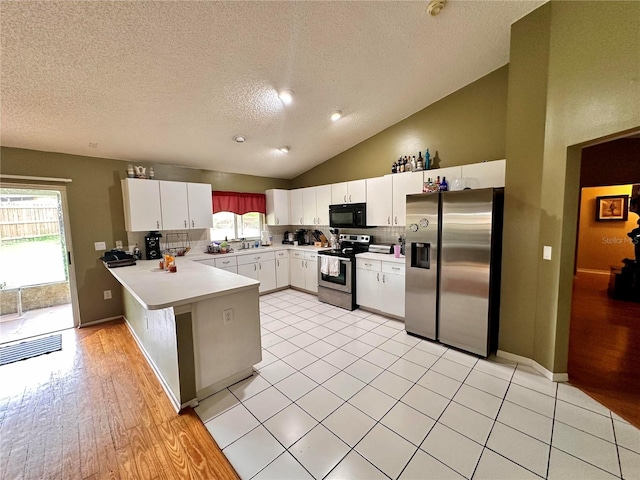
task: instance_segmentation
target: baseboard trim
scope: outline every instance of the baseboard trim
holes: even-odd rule
[[[78,328],[82,328],[99,324],[104,323],[111,321],[125,318],[121,315],[117,315],[119,316],[110,317],[93,321],[84,323],[78,325]]]
[[[547,379],[554,382],[568,382],[568,373],[553,373],[532,359],[522,356],[499,350],[495,353],[497,357],[516,362],[533,368]]]
[[[575,270],[579,273],[591,274],[604,275],[609,276],[611,272],[607,271],[592,269],[585,269],[579,268]]]

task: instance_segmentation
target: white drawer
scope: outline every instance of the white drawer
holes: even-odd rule
[[[405,265],[400,263],[384,262],[382,262],[382,272],[384,273],[388,273],[401,275],[405,275]]]
[[[244,265],[248,264],[257,263],[270,260],[275,260],[275,255],[273,251],[256,251],[255,253],[251,253],[243,255],[239,255],[237,258],[238,265]]]
[[[212,257],[212,259],[200,260],[196,260],[196,262],[201,264],[213,267],[215,267],[215,261]]]
[[[280,250],[275,252],[275,255],[277,259],[289,258],[289,251],[287,250]]]
[[[229,257],[220,258],[216,258],[215,261],[215,266],[218,268],[225,268],[238,265],[237,264],[237,257],[235,256],[227,256]]]
[[[296,250],[292,250],[294,251],[290,251],[290,257],[293,258],[304,259],[305,257],[305,253],[304,251]]]
[[[317,258],[317,253],[315,252],[304,252],[305,257],[304,255],[305,260],[316,262],[318,261]]]
[[[382,262],[378,260],[374,260],[357,258],[356,261],[356,268],[367,270],[378,271],[382,271],[381,264]]]

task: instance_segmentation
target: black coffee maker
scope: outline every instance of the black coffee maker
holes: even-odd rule
[[[145,238],[146,256],[146,260],[151,260],[160,259],[162,256],[160,242],[162,235],[158,232],[154,231],[150,231]]]
[[[307,244],[306,237],[307,239],[306,234],[307,230],[305,229],[298,229],[297,231],[296,229],[294,236],[294,240],[298,242],[298,245],[305,245]]]

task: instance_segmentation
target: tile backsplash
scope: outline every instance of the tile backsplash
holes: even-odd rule
[[[405,227],[375,227],[364,229],[340,229],[340,233],[349,234],[364,234],[373,236],[373,243],[390,244],[397,243],[400,236],[404,237],[405,233]],[[273,239],[273,244],[281,244],[286,231],[290,232],[294,232],[299,229],[316,230],[320,230],[328,239],[330,235],[329,225],[319,226],[315,226],[269,226],[267,227]]]

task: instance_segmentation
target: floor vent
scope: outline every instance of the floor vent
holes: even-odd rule
[[[0,347],[0,365],[3,365],[54,352],[62,349],[61,334],[58,334],[22,342],[8,346]]]

